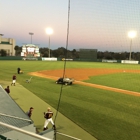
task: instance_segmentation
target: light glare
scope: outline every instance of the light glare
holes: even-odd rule
[[[131,38],[135,38],[137,33],[136,31],[129,31],[128,33],[128,37]]]
[[[46,33],[49,35],[53,34],[53,29],[49,27],[49,28],[46,29]]]

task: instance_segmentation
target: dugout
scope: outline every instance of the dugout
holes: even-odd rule
[[[85,61],[97,61],[97,49],[79,49],[79,56],[80,60]]]

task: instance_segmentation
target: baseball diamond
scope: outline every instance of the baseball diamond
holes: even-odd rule
[[[122,69],[66,69],[66,74],[64,74],[68,77],[71,77],[75,79],[75,82],[74,83],[83,85],[97,88],[113,91],[127,94],[131,94],[136,96],[140,96],[140,93],[138,92],[131,91],[115,88],[94,84],[83,82],[81,81],[89,79],[90,76],[103,75],[107,74],[120,73],[124,73],[124,70]],[[30,75],[32,75],[46,78],[50,79],[54,79],[55,80],[62,75],[63,71],[64,70],[47,70],[45,71],[31,72]],[[140,73],[140,70],[125,70],[125,72],[130,73]],[[86,74],[85,72],[86,70]]]

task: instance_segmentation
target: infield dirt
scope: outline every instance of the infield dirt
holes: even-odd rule
[[[117,73],[122,73],[126,72],[133,73],[140,73],[140,70],[131,70],[115,69],[66,69],[65,72],[65,77],[67,77],[74,78],[75,80],[74,84],[79,84],[92,87],[96,88],[100,88],[101,89],[113,91],[122,93],[129,94],[137,96],[140,96],[140,93],[139,92],[135,92],[121,89],[109,87],[95,84],[88,83],[86,82],[81,82],[84,80],[88,80],[90,76],[103,75]],[[61,70],[47,70],[43,71],[31,72],[30,75],[32,75],[45,78],[52,79],[56,80],[57,79],[60,77],[62,77],[64,72],[63,69],[59,69]]]

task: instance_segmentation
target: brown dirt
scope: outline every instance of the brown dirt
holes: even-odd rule
[[[75,80],[74,84],[79,84],[88,86],[102,89],[107,90],[123,93],[128,94],[134,95],[136,96],[140,96],[140,93],[138,92],[129,91],[116,88],[109,87],[100,85],[94,84],[83,82],[81,81],[84,80],[90,79],[89,78],[90,76],[103,75],[115,73],[140,73],[140,70],[129,70],[113,69],[66,69],[65,71],[65,77],[74,78]],[[59,78],[59,77],[63,77],[63,72],[64,72],[61,68],[60,70],[48,70],[35,72],[29,73],[32,75],[41,77],[46,78],[53,79],[55,80]]]

